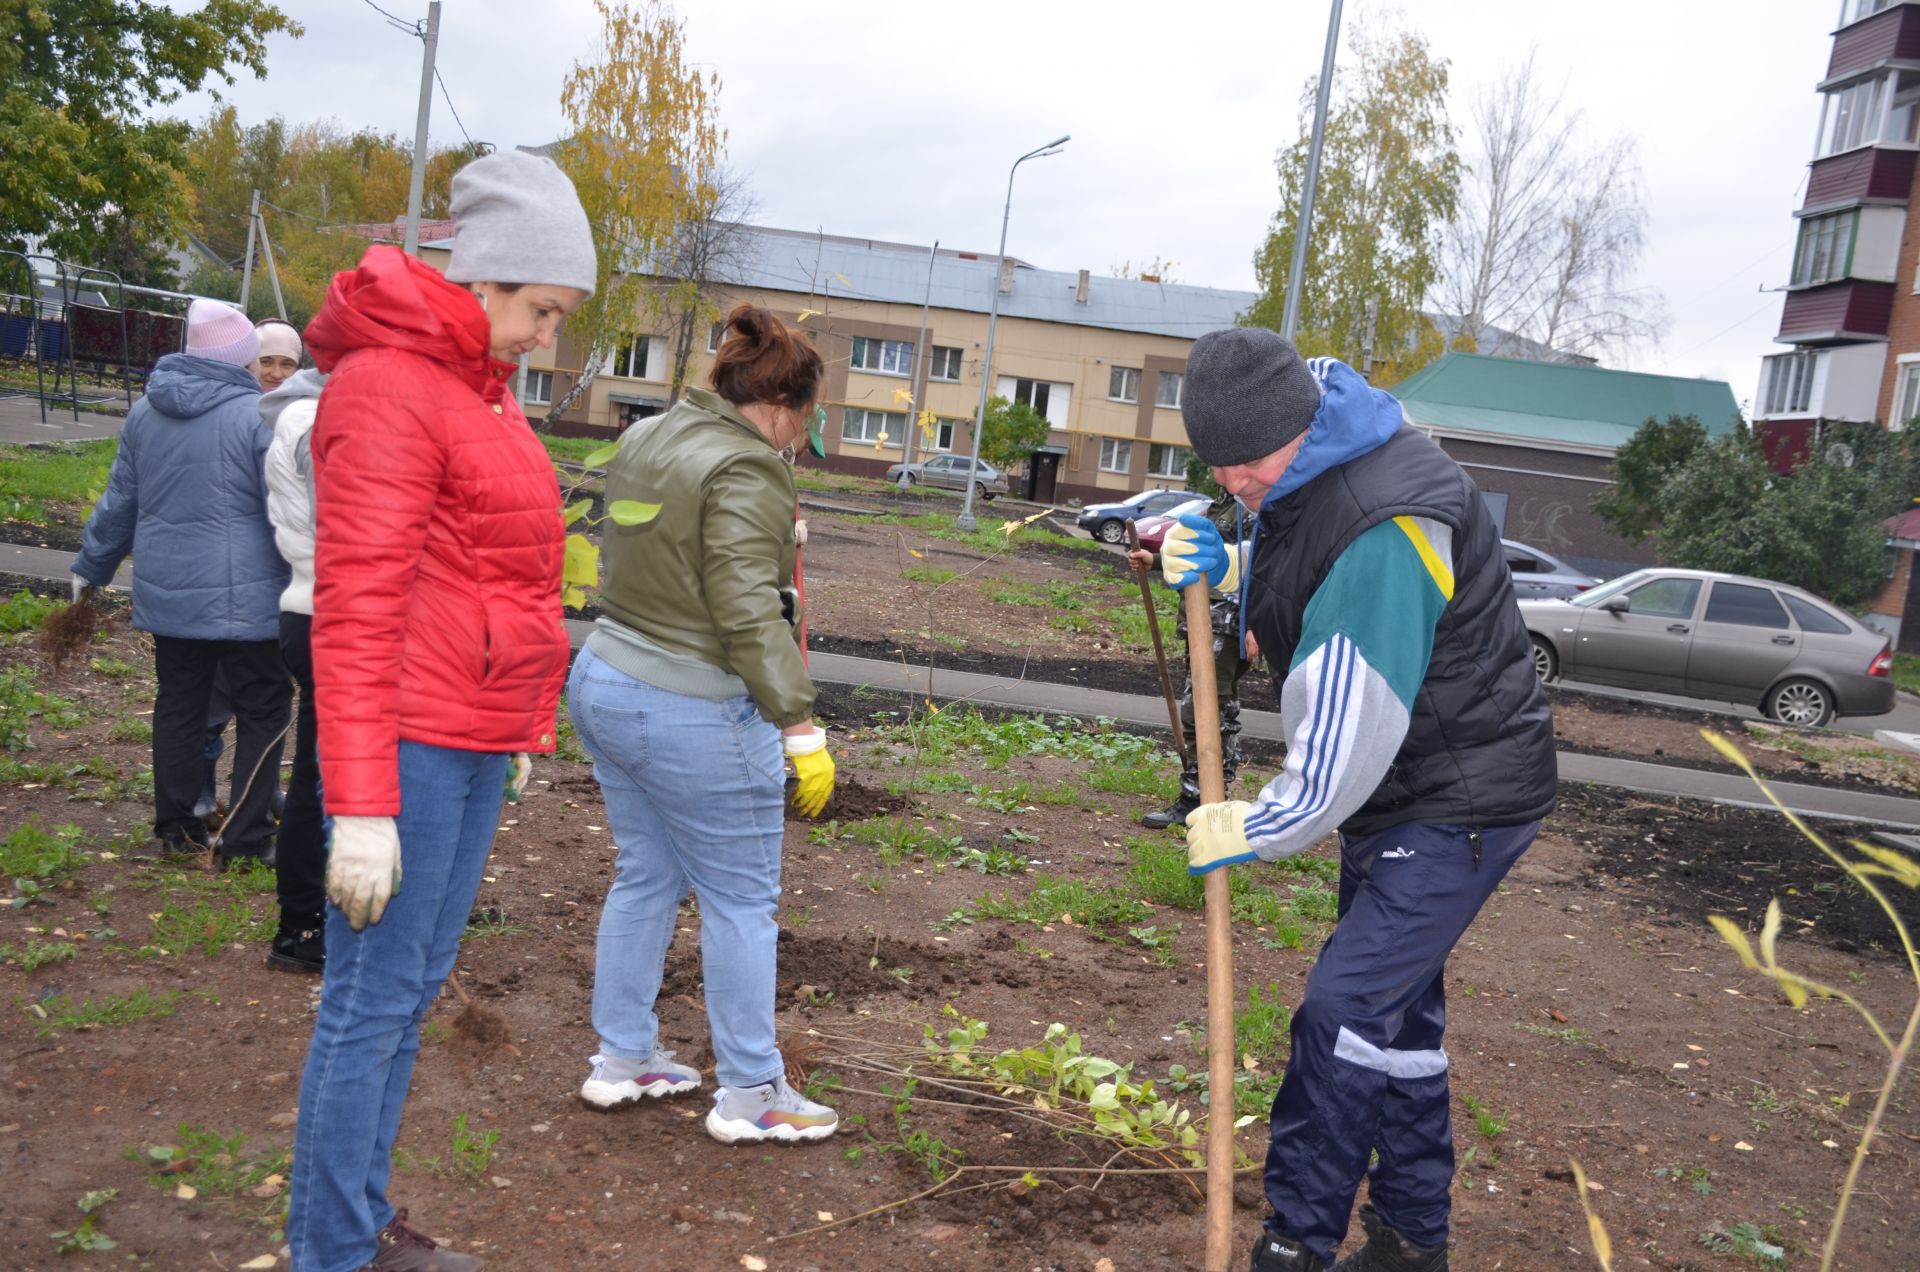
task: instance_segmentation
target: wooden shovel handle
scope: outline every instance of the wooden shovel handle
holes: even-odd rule
[[[1235,1113],[1234,992],[1232,972],[1230,890],[1225,866],[1209,872],[1204,880],[1209,1092],[1207,1159],[1207,1230],[1204,1268],[1209,1272],[1227,1272],[1232,1258],[1232,1205]],[[1210,632],[1209,588],[1204,577],[1187,587],[1182,594],[1189,635],[1188,650],[1198,781],[1202,803],[1225,801],[1216,670],[1211,641],[1195,635]]]

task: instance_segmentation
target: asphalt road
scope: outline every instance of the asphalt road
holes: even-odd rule
[[[1750,703],[1732,703],[1600,686],[1563,679],[1554,683],[1557,688],[1687,709],[1707,708],[1748,719],[1765,719],[1764,715]],[[1830,727],[1840,731],[1871,737],[1880,729],[1920,735],[1920,700],[1911,695],[1899,693],[1892,712],[1878,716],[1837,717]]]

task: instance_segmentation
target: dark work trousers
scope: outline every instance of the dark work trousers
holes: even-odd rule
[[[1273,1109],[1264,1187],[1275,1214],[1266,1222],[1329,1261],[1345,1234],[1360,1179],[1367,1175],[1371,1202],[1386,1223],[1421,1247],[1446,1243],[1454,1162],[1444,1032],[1443,969],[1451,949],[1539,829],[1536,823],[1471,832],[1463,826],[1410,823],[1369,836],[1343,839],[1338,923],[1309,975],[1304,1000],[1291,1021],[1292,1049]]]
[[[292,916],[322,915],[325,908],[324,878],[326,849],[317,750],[317,720],[310,638],[312,619],[307,613],[283,612],[281,616],[280,648],[286,665],[297,685],[299,697],[294,727],[293,760],[276,852],[279,903],[284,914]]]
[[[209,701],[215,667],[225,672],[237,724],[232,794],[223,835],[222,856],[260,855],[273,833],[270,812],[293,688],[276,641],[198,640],[156,635],[155,641],[158,688],[154,709],[153,740],[156,836],[182,847],[203,847],[207,831],[192,809],[201,787]],[[248,788],[248,776],[257,770],[259,775]]]
[[[196,814],[204,816],[218,806],[217,786],[217,763],[224,750],[224,732],[233,719],[233,712],[223,672],[216,666],[212,681],[207,722],[206,746],[203,753],[204,771],[201,790],[196,802]]]
[[[1241,653],[1236,602],[1231,599],[1212,601],[1212,638],[1221,740],[1223,779],[1229,800],[1234,797],[1232,789],[1243,757],[1240,742],[1241,727],[1238,694],[1239,681],[1250,665]],[[1192,761],[1181,775],[1181,798],[1196,803],[1200,802],[1193,702],[1193,684],[1189,668],[1179,703],[1181,726],[1186,753]],[[1176,631],[1181,640],[1189,643],[1183,611]]]

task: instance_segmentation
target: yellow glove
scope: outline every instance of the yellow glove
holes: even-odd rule
[[[1184,513],[1166,533],[1161,550],[1163,580],[1171,589],[1182,590],[1204,574],[1213,589],[1230,593],[1239,588],[1241,550],[1238,546],[1225,544],[1217,527],[1210,519],[1200,513]]]
[[[1246,837],[1245,820],[1252,806],[1247,800],[1202,804],[1186,817],[1189,875],[1203,875],[1221,866],[1251,861],[1257,858]]]
[[[815,728],[808,734],[783,735],[783,749],[792,763],[799,784],[792,798],[792,806],[805,817],[816,817],[821,813],[833,793],[835,782],[835,766],[826,748],[826,735],[823,729]]]

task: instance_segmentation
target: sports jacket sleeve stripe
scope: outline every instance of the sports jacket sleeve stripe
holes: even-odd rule
[[[1261,793],[1244,822],[1249,845],[1264,860],[1291,856],[1332,831],[1362,806],[1386,776],[1407,731],[1412,704],[1431,657],[1435,626],[1452,593],[1451,532],[1443,523],[1403,517],[1370,528],[1344,550],[1305,609],[1302,637],[1280,694],[1288,744],[1284,769]]]

